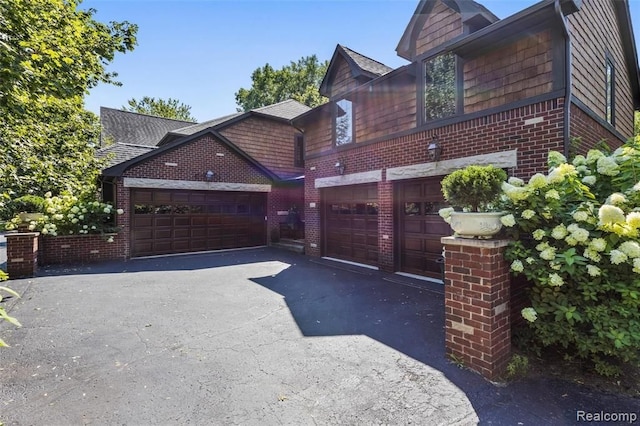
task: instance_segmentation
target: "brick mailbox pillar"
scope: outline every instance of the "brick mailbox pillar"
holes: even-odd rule
[[[490,380],[498,378],[505,368],[510,359],[511,351],[510,308],[510,277],[509,266],[504,257],[504,252],[509,240],[481,240],[452,237],[445,237],[441,240],[445,248],[445,308],[446,350],[447,354],[463,361],[466,366]]]
[[[7,272],[10,279],[19,278],[30,277],[35,275],[37,269],[38,245],[38,238],[40,234],[36,232],[20,232],[16,233],[10,233],[6,234],[7,246]]]

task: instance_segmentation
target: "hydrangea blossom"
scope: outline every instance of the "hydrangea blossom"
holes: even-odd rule
[[[600,254],[596,251],[590,248],[586,248],[583,254],[584,257],[589,259],[595,262],[600,262],[602,258]]]
[[[626,218],[623,210],[618,207],[606,204],[601,206],[598,213],[599,219],[599,224],[602,225],[621,223],[626,223]]]
[[[503,182],[502,189],[505,195],[510,199],[514,201],[519,201],[526,200],[529,195],[529,191],[524,187],[518,187],[510,184],[506,182]]]
[[[574,219],[575,220],[579,222],[584,222],[588,221],[589,217],[587,213],[584,211],[575,211],[572,216]]]
[[[553,189],[551,189],[545,193],[545,198],[547,199],[551,199],[560,200],[560,196],[557,190]]]
[[[624,194],[620,193],[614,193],[609,196],[605,202],[605,204],[618,205],[619,205],[623,204],[627,202],[627,200]]]
[[[564,284],[564,281],[561,276],[556,273],[554,273],[549,275],[549,284],[552,286],[560,287],[561,286]]]
[[[610,250],[610,259],[612,264],[618,265],[627,261],[628,259],[627,255],[623,252],[619,250]]]
[[[552,247],[548,247],[550,248],[545,249],[540,253],[540,257],[545,260],[550,260],[548,261],[555,259],[556,253],[556,248]]]
[[[606,240],[602,238],[595,238],[590,242],[589,247],[591,249],[597,252],[601,252],[605,250],[607,246]]]
[[[588,274],[593,277],[596,277],[601,275],[601,269],[594,265],[590,265],[590,264],[586,266]]]
[[[511,214],[507,214],[509,215],[502,216],[500,219],[501,223],[505,226],[510,227],[514,226],[516,223],[514,216]]]
[[[551,237],[552,237],[557,240],[561,240],[565,238],[566,237],[568,233],[567,228],[563,225],[565,224],[560,224],[553,228],[552,232],[551,233]]]
[[[521,215],[524,219],[528,220],[534,217],[535,216],[535,212],[533,210],[527,209],[521,213]]]
[[[524,186],[524,182],[522,179],[515,177],[509,177],[507,181],[510,184],[517,187],[521,187]]]
[[[533,189],[539,189],[547,186],[548,184],[547,179],[544,174],[539,173],[535,173],[530,179],[528,185]]]
[[[626,222],[632,229],[636,229],[640,228],[640,212],[632,212],[628,214],[626,218]]]
[[[571,246],[575,246],[577,245],[579,241],[571,234],[565,238],[565,242],[569,245]]]
[[[521,310],[521,314],[524,319],[530,322],[535,322],[537,319],[537,313],[534,308],[530,307],[528,307]]]
[[[548,159],[547,162],[550,167],[556,167],[558,166],[566,163],[566,157],[561,153],[557,151],[549,151],[548,155]]]
[[[597,180],[596,176],[592,175],[587,175],[589,176],[584,176],[582,179],[582,181],[585,185],[592,186],[597,182]]]
[[[582,155],[576,155],[573,160],[572,163],[573,165],[577,167],[582,166],[587,164],[586,158]]]
[[[633,259],[633,272],[636,273],[640,274],[640,258],[637,258]]]
[[[538,241],[542,240],[546,235],[546,234],[545,230],[541,229],[536,229],[532,234],[533,238]]]
[[[604,153],[598,150],[592,149],[593,150],[589,150],[586,159],[587,164],[592,164],[596,163],[599,159],[605,157]]]
[[[571,176],[575,176],[577,173],[575,166],[566,163],[560,165],[549,173],[547,180],[550,183],[556,183],[561,182],[567,177]]]
[[[512,271],[517,272],[521,272],[524,270],[524,266],[522,262],[519,260],[514,260],[511,265],[510,267]]]
[[[603,156],[597,160],[597,169],[598,173],[607,176],[617,176],[620,172],[619,167],[615,160],[609,157]]]
[[[630,258],[640,258],[640,244],[635,241],[624,241],[618,248],[618,250],[624,253]]]
[[[575,239],[578,242],[582,243],[586,242],[589,238],[589,233],[590,232],[585,229],[581,228],[577,228],[571,232],[571,237]]]

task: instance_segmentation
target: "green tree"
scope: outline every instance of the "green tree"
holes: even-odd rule
[[[296,100],[310,107],[314,107],[326,102],[326,98],[320,95],[319,88],[328,67],[328,61],[320,62],[315,54],[300,59],[296,62],[292,62],[276,71],[271,65],[267,64],[253,71],[251,76],[252,84],[250,89],[241,88],[235,95],[238,111],[246,111],[290,99]]]
[[[158,99],[151,97],[145,96],[139,101],[134,98],[128,100],[128,107],[123,105],[122,109],[128,111],[179,120],[196,122],[195,118],[190,114],[191,106],[185,104],[176,99],[169,98],[165,100],[163,99]]]
[[[100,83],[120,84],[115,80],[118,74],[105,71],[117,52],[124,53],[133,49],[136,43],[137,26],[124,22],[101,23],[93,19],[94,9],[80,10],[80,0],[0,0],[0,156],[3,160],[0,164],[0,201],[28,194],[42,195],[48,191],[59,193],[67,189],[78,193],[92,189],[101,163],[94,158],[95,143],[98,139],[99,129],[97,117],[84,109],[84,97],[90,89]],[[0,217],[4,213],[0,203]]]

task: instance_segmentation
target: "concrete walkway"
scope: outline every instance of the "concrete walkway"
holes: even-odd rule
[[[496,386],[444,359],[442,287],[382,273],[323,261],[275,249],[256,249],[244,251],[158,258],[86,267],[49,268],[35,279],[10,281],[10,285],[24,294],[22,299],[5,302],[24,327],[18,329],[0,324],[0,334],[13,347],[0,351],[0,420],[9,425],[98,424],[209,424],[220,425],[407,424],[430,425],[508,424],[512,425],[575,424],[577,412],[640,412],[640,400],[599,394],[565,382],[541,380],[516,382],[507,386]]]

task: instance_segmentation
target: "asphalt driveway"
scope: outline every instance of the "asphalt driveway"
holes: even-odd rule
[[[640,400],[597,394],[570,384],[545,380],[519,382],[499,387],[445,360],[444,348],[442,287],[375,271],[344,266],[283,251],[264,249],[149,259],[87,267],[46,269],[36,279],[11,281],[9,285],[23,293],[23,299],[4,302],[24,325],[19,329],[0,324],[0,334],[13,347],[0,351],[0,420],[9,425],[96,424],[240,424],[244,425],[371,424],[575,424],[577,411],[639,412]]]

